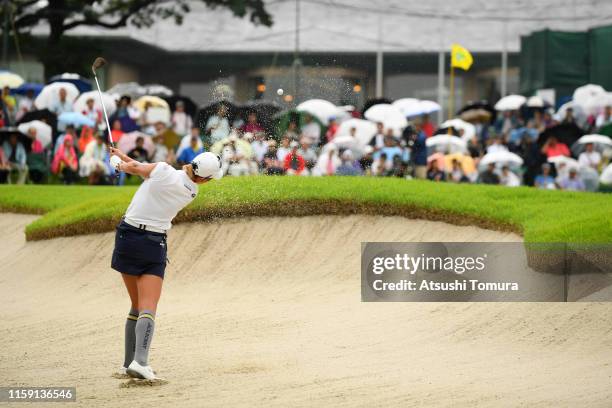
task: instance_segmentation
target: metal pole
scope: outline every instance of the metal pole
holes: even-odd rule
[[[502,45],[501,68],[501,73],[500,88],[501,96],[503,97],[507,95],[507,81],[508,59],[507,35],[508,21],[504,19],[503,26],[503,38]]]
[[[376,59],[376,97],[380,98],[383,97],[383,56],[382,33],[382,17],[380,13],[378,16],[378,39]]]
[[[437,114],[438,118],[438,123],[442,123],[443,121],[444,92],[445,67],[445,51],[441,50],[438,56],[438,90],[437,101],[441,108],[440,109]]]
[[[8,69],[8,57],[9,35],[9,9],[10,5],[9,0],[4,0],[3,3],[4,22],[3,23],[3,39],[2,62],[5,69]]]
[[[293,101],[296,106],[298,103],[300,88],[300,68],[301,62],[299,54],[300,50],[300,0],[296,0],[295,21],[295,40],[294,49],[293,72]]]

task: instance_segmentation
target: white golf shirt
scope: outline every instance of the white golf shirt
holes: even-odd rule
[[[172,220],[180,210],[186,206],[198,195],[198,185],[192,181],[183,170],[177,170],[165,162],[159,162],[152,171],[149,178],[145,179],[133,197],[125,215],[126,218],[133,222],[166,230],[170,229]]]

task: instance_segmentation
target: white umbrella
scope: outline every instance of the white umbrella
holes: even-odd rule
[[[376,124],[370,121],[366,120],[353,118],[342,122],[339,126],[336,133],[336,138],[342,136],[350,136],[351,129],[355,127],[355,138],[364,146],[368,144],[376,133],[377,129]]]
[[[342,136],[335,136],[333,140],[333,144],[339,148],[343,148],[351,150],[355,157],[358,158],[362,156],[365,146],[360,143],[356,138],[349,135]]]
[[[59,101],[59,93],[62,88],[66,90],[66,100],[73,104],[79,94],[78,88],[74,84],[66,82],[55,82],[45,86],[35,100],[34,103],[37,109],[41,109],[50,108],[55,102]]]
[[[417,116],[422,114],[422,108],[418,99],[414,98],[402,98],[393,102],[392,106],[396,107],[403,115],[404,117],[408,117]]]
[[[105,92],[119,97],[124,95],[128,95],[133,98],[137,98],[143,96],[147,94],[146,88],[135,82],[129,82],[125,83],[120,83],[116,84]]]
[[[457,136],[440,134],[440,135],[433,136],[426,139],[426,146],[429,147],[434,148],[438,151],[442,151],[450,153],[463,152],[467,150],[467,141]]]
[[[474,125],[461,119],[457,118],[449,120],[444,122],[440,125],[440,129],[452,127],[458,130],[463,130],[463,134],[462,139],[468,141],[476,136],[476,129]]]
[[[557,112],[555,113],[554,118],[558,121],[563,121],[566,115],[567,110],[571,108],[573,112],[573,116],[578,125],[582,127],[586,123],[587,117],[582,107],[578,105],[573,101],[570,101],[560,106]]]
[[[559,155],[546,159],[549,163],[553,163],[557,168],[561,165],[563,164],[568,168],[566,169],[573,168],[578,168],[579,164],[577,160],[567,156]]]
[[[145,90],[146,94],[151,95],[164,96],[169,97],[174,95],[174,92],[169,88],[163,85],[159,84],[149,84],[145,85],[142,86]]]
[[[171,124],[170,123],[171,115],[170,110],[162,107],[152,107],[147,110],[147,121],[150,123],[154,123],[161,122],[167,125]]]
[[[382,122],[385,128],[390,128],[398,133],[408,125],[406,118],[398,108],[390,104],[378,104],[370,107],[364,114],[365,118],[374,122]]]
[[[581,106],[587,115],[596,115],[601,107],[599,104],[602,99],[607,97],[607,94],[604,88],[598,85],[588,84],[578,88],[574,91],[573,100],[575,104]]]
[[[500,99],[495,105],[495,110],[499,111],[503,111],[518,110],[522,105],[526,103],[526,98],[521,95],[509,95]]]
[[[586,135],[578,139],[572,147],[573,152],[575,147],[577,151],[578,150],[583,150],[585,144],[594,144],[597,149],[602,150],[609,146],[612,146],[612,140],[609,136],[594,134]]]
[[[611,163],[604,169],[599,179],[600,183],[608,185],[612,184],[612,163]]]
[[[87,102],[90,98],[94,100],[94,109],[102,111],[102,107],[100,103],[100,100],[97,89],[96,91],[83,92],[76,100],[74,103],[74,111],[83,113],[87,108]],[[108,115],[111,116],[115,112],[116,108],[116,101],[115,97],[110,94],[106,93],[102,93],[102,99]]]
[[[440,111],[441,109],[440,105],[437,103],[433,101],[425,100],[421,100],[420,99],[419,104],[423,113],[425,114],[429,114]]]
[[[547,105],[546,104],[543,98],[539,96],[532,96],[527,99],[526,105],[531,108],[543,108]]]
[[[9,86],[9,88],[16,88],[20,86],[25,82],[23,78],[17,74],[3,69],[0,73],[0,88],[4,88],[5,86]]]
[[[128,133],[122,135],[117,144],[117,147],[126,154],[136,147],[136,140],[140,137],[142,137],[144,142],[143,147],[147,152],[149,156],[152,156],[155,150],[155,146],[150,136],[141,132],[136,131]]]
[[[339,109],[336,105],[328,101],[320,99],[312,99],[306,101],[299,104],[296,109],[301,112],[306,112],[314,116],[325,125],[329,124],[330,119],[335,118],[339,116],[345,112]]]
[[[33,121],[22,123],[18,125],[18,129],[21,133],[25,134],[29,134],[29,128],[36,128],[36,138],[41,144],[44,148],[48,147],[51,143],[52,137],[52,130],[51,126],[46,123],[39,120],[33,120]]]
[[[499,165],[521,166],[523,163],[523,159],[516,154],[510,152],[502,151],[488,153],[484,155],[479,164],[479,166],[483,167],[487,166],[492,163]]]

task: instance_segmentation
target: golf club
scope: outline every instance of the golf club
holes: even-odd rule
[[[107,128],[108,139],[111,146],[115,148],[112,138],[111,133],[111,129],[107,113],[102,96],[101,90],[97,76],[96,70],[104,66],[107,62],[103,57],[97,57],[94,61],[92,65],[92,70],[97,87],[100,101],[103,111],[106,122]]]

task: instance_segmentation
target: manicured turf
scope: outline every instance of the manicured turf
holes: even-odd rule
[[[348,214],[357,213],[405,216],[443,221],[463,225],[472,224],[488,228],[519,232],[530,242],[612,243],[612,195],[606,194],[543,191],[525,187],[517,188],[477,185],[461,185],[394,179],[338,177],[316,178],[269,177],[228,178],[202,186],[198,198],[177,217],[177,222],[208,220],[217,217],[328,214]],[[26,230],[27,239],[38,239],[111,230],[127,207],[136,187],[30,186],[11,186],[1,185],[0,190],[0,209],[7,211],[46,213],[43,217],[29,225]]]

